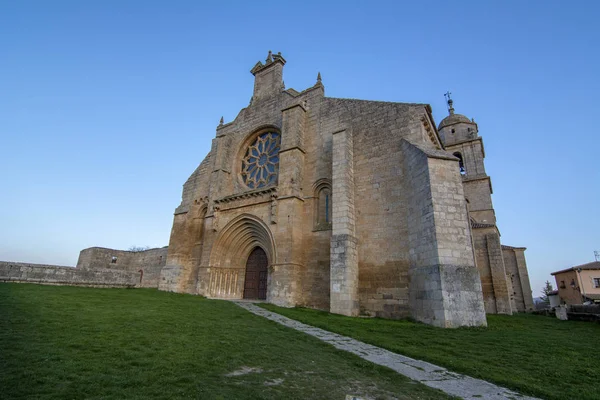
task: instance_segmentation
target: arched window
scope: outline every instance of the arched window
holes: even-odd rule
[[[205,219],[207,212],[207,205],[200,203],[201,207],[195,212],[196,217],[191,220],[193,236],[195,236],[195,240],[192,251],[192,257],[193,257],[199,260],[201,258],[204,240]]]
[[[207,212],[207,206],[205,203],[200,209],[198,213],[198,220],[194,223],[196,223],[198,232],[197,233],[197,238],[196,242],[199,243],[203,242],[204,228],[205,219]]]
[[[315,230],[327,230],[331,229],[332,223],[332,194],[331,187],[329,180],[323,179],[317,182],[314,186],[315,190]]]
[[[466,173],[462,156],[460,152],[456,152],[452,154],[459,159],[459,165],[460,173],[461,175],[465,175]]]
[[[327,223],[327,224],[331,223],[331,190],[328,188],[324,188],[319,191],[318,196],[318,208],[319,222]]]

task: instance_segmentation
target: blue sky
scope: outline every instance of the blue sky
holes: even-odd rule
[[[286,86],[301,90],[314,84],[318,71],[322,74],[327,96],[431,104],[437,122],[447,115],[443,92],[452,91],[457,112],[475,118],[485,143],[487,171],[493,182],[493,199],[504,244],[529,247],[526,254],[535,296],[552,271],[593,260],[593,250],[600,250],[598,198],[600,193],[599,136],[597,129],[600,60],[598,51],[600,3],[589,1],[475,1],[471,2],[283,1],[240,2],[160,1],[38,1],[0,2],[0,236],[0,260],[75,265],[80,249],[92,246],[126,249],[133,245],[167,246],[174,208],[180,203],[181,186],[207,153],[221,115],[230,122],[252,96],[253,77],[248,71],[271,50],[282,53],[288,62],[284,71]]]

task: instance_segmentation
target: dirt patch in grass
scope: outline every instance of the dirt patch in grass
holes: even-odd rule
[[[278,378],[275,379],[264,381],[264,385],[267,386],[274,386],[281,385],[284,381],[284,379]]]
[[[230,377],[231,376],[236,376],[245,375],[251,373],[259,373],[263,372],[261,368],[255,368],[251,367],[243,366],[242,367],[236,370],[225,375],[226,376]]]

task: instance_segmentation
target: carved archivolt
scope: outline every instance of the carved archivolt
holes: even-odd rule
[[[313,189],[314,193],[316,193],[321,189],[325,187],[327,187],[331,188],[331,180],[327,178],[322,178],[318,180],[313,184]]]
[[[244,268],[247,258],[252,250],[256,247],[261,247],[267,255],[270,265],[276,263],[276,250],[273,236],[267,225],[260,218],[247,214],[243,214],[230,222],[223,228],[212,249],[209,263],[211,268]]]
[[[224,227],[214,244],[210,255],[209,266],[208,288],[207,295],[211,297],[239,299],[243,297],[246,261],[251,252],[257,247],[262,248],[266,254],[270,265],[275,264],[277,258],[275,245],[272,234],[267,225],[261,220],[253,215],[243,214],[230,222]]]

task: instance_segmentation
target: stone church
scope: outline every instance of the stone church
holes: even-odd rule
[[[436,127],[429,104],[380,102],[326,97],[320,73],[314,86],[300,92],[283,86],[284,57],[270,52],[265,62],[258,62],[250,71],[254,76],[254,90],[249,106],[241,110],[232,122],[218,124],[210,152],[184,184],[181,204],[176,208],[166,262],[160,273],[159,289],[223,299],[258,299],[282,306],[307,306],[350,316],[367,315],[388,318],[410,317],[440,327],[486,326],[486,313],[508,313],[532,310],[532,299],[523,247],[502,246],[491,199],[492,183],[484,168],[484,147],[475,122],[455,112],[449,99],[449,115]]]

